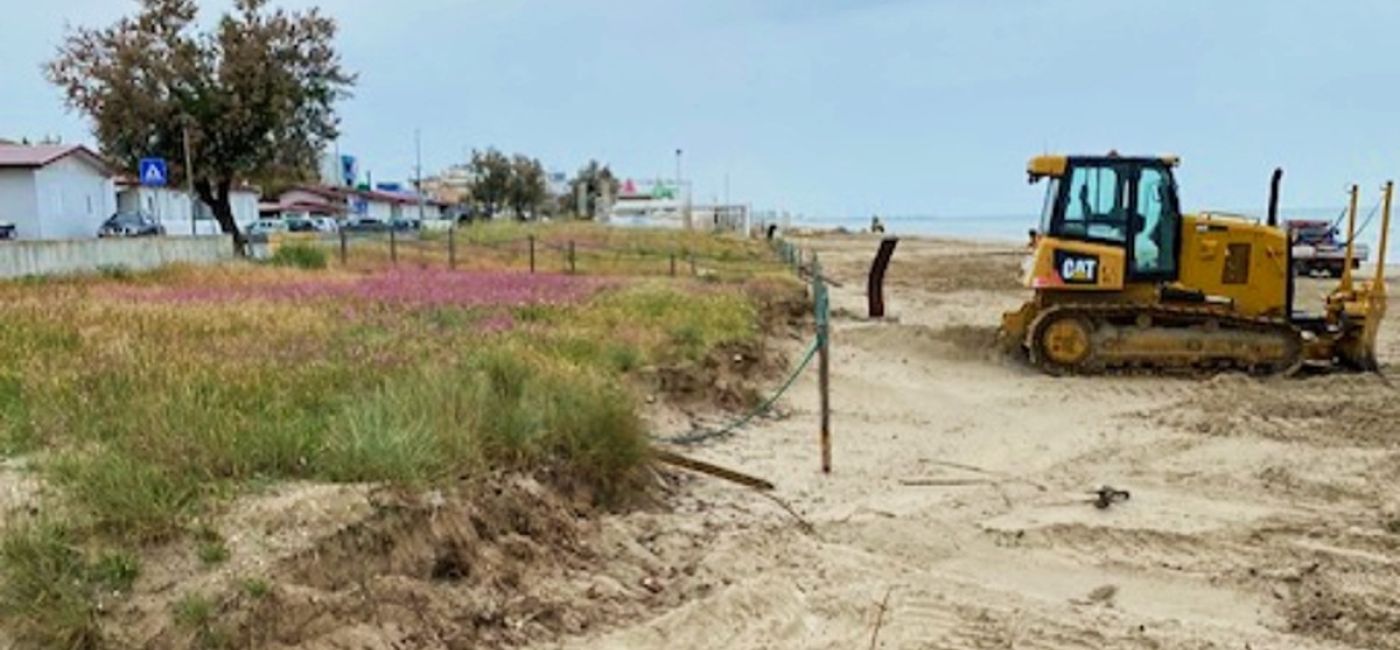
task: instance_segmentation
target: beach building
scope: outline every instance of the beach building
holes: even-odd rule
[[[98,154],[81,145],[0,145],[0,221],[14,223],[17,239],[58,239],[95,237],[103,221],[115,211],[113,172]]]

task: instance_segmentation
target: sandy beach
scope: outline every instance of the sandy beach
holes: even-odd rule
[[[1005,246],[918,238],[901,241],[887,284],[888,320],[865,321],[864,277],[878,240],[867,236],[802,238],[841,286],[833,289],[834,473],[819,473],[816,374],[807,372],[773,416],[734,436],[687,449],[687,453],[772,480],[778,496],[812,525],[809,531],[778,505],[751,492],[710,479],[688,478],[676,488],[671,511],[621,516],[608,542],[653,560],[657,606],[644,616],[543,646],[577,649],[716,648],[1400,648],[1400,566],[1400,504],[1392,487],[1400,468],[1395,391],[1382,376],[1345,374],[1264,380],[1231,373],[1202,379],[1134,376],[1053,379],[995,353],[990,346],[1000,313],[1026,298],[1016,281],[1021,251]],[[1392,318],[1383,329],[1379,354],[1388,370],[1400,349],[1400,331]],[[1106,484],[1130,492],[1131,499],[1098,510],[1088,492]],[[1327,283],[1307,281],[1299,295],[1316,301]],[[796,336],[783,343],[794,357],[804,342]]]

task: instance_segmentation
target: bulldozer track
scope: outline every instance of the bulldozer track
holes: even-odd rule
[[[1239,369],[1261,374],[1294,374],[1303,364],[1302,334],[1295,326],[1280,318],[1239,316],[1209,307],[1166,305],[1069,303],[1047,307],[1034,319],[1026,343],[1032,362],[1046,372],[1057,375],[1090,375],[1137,369],[1202,373],[1228,369]],[[1047,353],[1045,335],[1051,324],[1073,319],[1087,325],[1089,350],[1075,363],[1056,362],[1055,354]],[[1164,349],[1149,359],[1120,354],[1101,345],[1108,328],[1117,328],[1130,337],[1146,333],[1169,334],[1179,339],[1178,349]],[[1282,354],[1266,357],[1236,353],[1204,352],[1205,344],[1222,333],[1258,334],[1263,344],[1266,338],[1278,337],[1284,348]]]

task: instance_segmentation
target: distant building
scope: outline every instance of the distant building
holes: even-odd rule
[[[412,193],[340,188],[325,186],[300,186],[284,192],[280,197],[275,207],[277,213],[287,216],[295,214],[308,216],[367,217],[386,222],[398,219],[416,220],[419,216],[419,198]],[[425,220],[436,220],[441,218],[446,204],[433,199],[423,200],[422,212]],[[264,214],[269,213],[274,206],[264,205]]]
[[[0,146],[0,221],[15,223],[17,237],[23,239],[57,239],[94,237],[102,222],[115,211],[113,173],[99,155],[81,145],[47,145],[29,146],[5,144]]]
[[[443,204],[452,205],[463,205],[469,202],[471,198],[471,187],[475,180],[475,174],[466,165],[453,165],[437,175],[422,179],[422,186],[424,193]]]

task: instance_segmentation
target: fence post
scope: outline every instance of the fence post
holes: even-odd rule
[[[389,246],[390,250],[391,264],[397,265],[397,237],[396,235],[397,231],[391,226],[389,234]]]
[[[830,355],[829,298],[826,285],[822,276],[819,264],[814,253],[812,263],[814,297],[819,359],[820,423],[820,436],[822,471],[826,474],[831,474],[832,460],[830,420]]]
[[[339,238],[339,252],[341,265],[346,266],[348,262],[348,236],[346,231],[343,228],[338,230]]]
[[[568,243],[568,252],[567,252],[569,268],[569,273],[572,274],[576,273],[576,261],[575,242],[571,239]]]
[[[670,276],[675,278],[677,270],[677,265],[676,254],[673,250],[670,254]]]
[[[528,236],[529,248],[529,271],[531,274],[535,273],[536,265],[535,245],[536,241],[535,235],[532,234]]]
[[[454,224],[449,228],[448,245],[448,262],[450,270],[456,270],[457,266],[457,254],[455,237],[456,229],[456,225]]]

